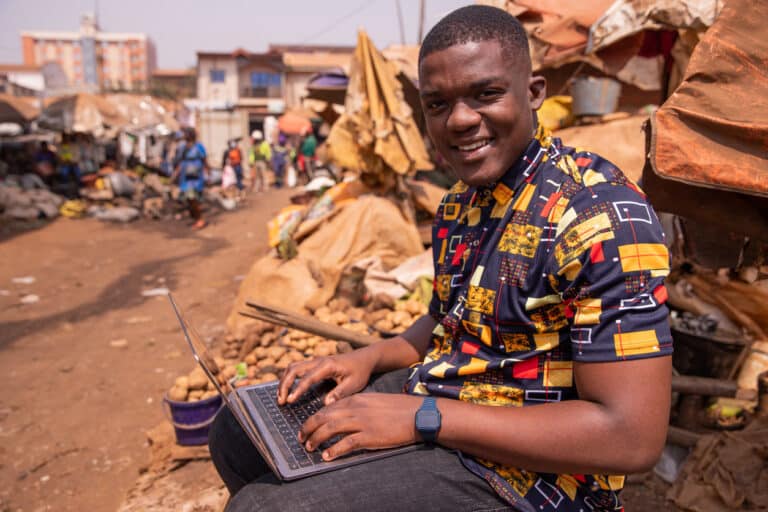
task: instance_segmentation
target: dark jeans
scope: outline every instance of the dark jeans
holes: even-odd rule
[[[233,496],[225,509],[229,512],[262,511],[363,511],[367,512],[388,511],[458,511],[489,512],[514,510],[499,498],[487,483],[466,469],[453,451],[438,446],[433,448],[422,447],[418,450],[290,482],[281,482],[270,470],[228,409],[224,408],[213,423],[209,436],[209,444],[214,465]],[[375,391],[392,393],[401,392],[407,372],[399,371],[382,375],[371,381],[369,388]]]
[[[236,185],[238,190],[243,190],[244,186],[243,185],[243,177],[242,166],[239,164],[233,165],[233,167],[236,177]]]

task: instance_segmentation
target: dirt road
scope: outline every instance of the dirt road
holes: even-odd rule
[[[265,221],[288,202],[289,192],[281,191],[252,197],[240,211],[218,215],[207,229],[193,233],[184,221],[140,221],[126,225],[104,224],[94,220],[58,220],[39,229],[0,239],[0,454],[0,511],[56,511],[115,510],[147,457],[145,431],[162,421],[161,398],[176,376],[194,367],[165,296],[144,298],[141,292],[161,287],[169,287],[203,337],[223,337],[224,321],[238,290],[239,281],[258,257],[267,251]],[[37,294],[39,302],[23,305],[22,298]]]

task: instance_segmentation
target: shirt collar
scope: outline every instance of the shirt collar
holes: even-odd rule
[[[492,190],[492,194],[498,202],[506,202],[511,196],[519,185],[525,180],[531,177],[538,166],[544,153],[541,142],[536,138],[532,138],[530,142],[519,158],[501,178],[497,182],[487,185],[487,188]]]

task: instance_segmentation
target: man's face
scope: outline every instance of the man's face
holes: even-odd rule
[[[456,45],[430,54],[420,62],[419,69],[421,99],[428,132],[435,146],[461,180],[472,186],[489,184],[503,176],[525,150],[533,135],[533,110],[538,109],[545,96],[545,80],[541,77],[531,77],[528,66],[505,53],[498,41],[482,41]]]

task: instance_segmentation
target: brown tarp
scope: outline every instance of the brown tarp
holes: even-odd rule
[[[702,31],[712,24],[723,0],[597,0],[586,2],[567,0],[478,0],[478,3],[489,4],[503,9],[519,18],[529,35],[532,62],[534,70],[558,68],[570,63],[579,62],[646,91],[661,90],[664,79],[660,57],[642,57],[638,55],[644,39],[643,32],[661,30]]]
[[[114,106],[117,112],[128,124],[122,127],[128,129],[139,129],[156,128],[163,125],[168,133],[178,130],[180,126],[174,117],[174,111],[180,107],[177,103],[169,100],[162,100],[149,95],[141,95],[122,93],[115,93],[101,96]]]
[[[399,67],[386,60],[364,32],[360,30],[356,49],[353,57],[345,105],[345,113],[333,126],[327,140],[329,156],[336,165],[355,171],[381,175],[389,171],[402,175],[411,174],[418,170],[431,170],[433,167],[411,109],[405,99],[402,85],[398,79]]]
[[[343,206],[335,216],[325,222],[298,245],[298,257],[287,261],[269,255],[256,261],[242,284],[227,323],[229,330],[237,336],[243,335],[252,320],[239,315],[244,308],[246,300],[251,299],[299,311],[304,308],[315,309],[325,304],[333,297],[343,272],[350,266],[361,259],[375,256],[380,258],[386,271],[392,269],[408,258],[422,253],[423,247],[416,227],[405,219],[395,203],[387,199],[370,195],[366,195]]]
[[[51,99],[41,113],[40,120],[43,125],[60,131],[88,133],[96,137],[114,136],[118,128],[129,124],[130,120],[120,113],[119,109],[105,97],[88,93],[82,93],[74,95],[66,96]]]
[[[768,86],[768,26],[763,22],[768,16],[768,3],[743,0],[729,0],[714,24],[703,37],[693,53],[682,83],[651,119],[649,164],[644,171],[644,181],[651,200],[657,208],[691,218],[728,226],[734,230],[765,237],[768,224],[768,132],[768,97],[765,93]]]
[[[10,122],[11,123],[23,124],[32,120],[39,114],[39,110],[31,102],[35,100],[30,101],[24,98],[17,97],[6,94],[0,94],[0,123]]]
[[[552,65],[558,65],[560,61],[570,56],[583,54],[588,42],[589,27],[600,17],[613,2],[613,0],[595,0],[588,2],[577,2],[562,0],[480,0],[478,3],[496,6],[519,18],[524,25],[530,37],[532,57],[534,69]]]
[[[768,510],[768,417],[755,418],[742,432],[724,432],[702,438],[686,462],[679,476],[667,495],[674,503],[685,510],[700,512],[720,512],[726,510]]]

